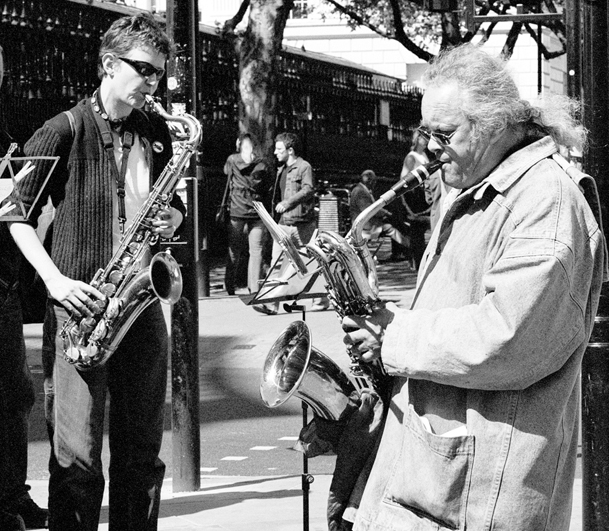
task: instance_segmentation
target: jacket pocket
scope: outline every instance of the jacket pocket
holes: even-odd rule
[[[399,457],[389,479],[384,496],[385,503],[401,505],[422,517],[428,518],[441,525],[453,529],[465,529],[465,515],[474,451],[474,436],[443,437],[431,433],[425,429],[419,417],[411,406],[404,420],[402,444]]]

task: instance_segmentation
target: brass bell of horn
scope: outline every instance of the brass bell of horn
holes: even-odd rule
[[[331,359],[320,351],[312,347],[310,330],[304,321],[294,321],[281,334],[270,349],[264,364],[260,388],[261,398],[267,407],[274,408],[280,406],[292,396],[299,398],[310,406],[319,416],[331,420],[339,420],[346,411],[350,411],[359,404],[357,391],[346,373]]]

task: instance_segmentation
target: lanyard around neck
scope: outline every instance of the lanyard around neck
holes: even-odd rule
[[[90,100],[94,116],[103,141],[104,147],[108,154],[111,164],[112,172],[116,181],[119,211],[118,216],[119,226],[121,234],[124,233],[124,229],[126,220],[125,201],[125,179],[130,151],[133,144],[133,133],[127,126],[126,121],[122,127],[122,150],[119,169],[116,163],[114,152],[114,141],[109,118],[104,109],[101,101],[98,97],[98,93],[96,90]]]

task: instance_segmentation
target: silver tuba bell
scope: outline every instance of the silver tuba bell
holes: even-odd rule
[[[346,412],[358,406],[358,395],[354,386],[344,371],[331,359],[320,351],[312,347],[310,330],[304,321],[294,321],[282,332],[269,351],[264,364],[260,388],[261,398],[267,407],[276,408],[294,396],[305,402],[321,417],[331,420],[340,420]]]

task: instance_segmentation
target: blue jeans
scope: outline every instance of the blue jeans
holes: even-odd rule
[[[18,291],[15,287],[10,288],[0,283],[0,507],[19,498],[29,490],[27,484],[28,418],[35,399],[33,384],[26,358],[21,307]]]
[[[167,370],[167,339],[166,326],[159,303],[155,302],[140,315],[106,365],[86,372],[81,372],[64,360],[60,331],[67,314],[63,308],[53,307],[47,313],[43,343],[47,424],[53,443],[49,467],[50,471],[49,492],[50,530],[55,531],[93,531],[97,529],[105,482],[101,463],[106,393],[110,396],[109,419],[109,529],[115,531],[156,530],[165,465],[158,457],[162,441]]]
[[[251,293],[255,293],[259,290],[258,282],[263,276],[263,247],[267,231],[263,223],[260,219],[251,219],[231,218],[228,228],[229,243],[227,264],[225,274],[225,285],[227,290],[230,294],[234,293],[235,285],[235,274],[239,269],[239,262],[249,248],[248,273],[248,287]]]

